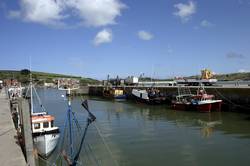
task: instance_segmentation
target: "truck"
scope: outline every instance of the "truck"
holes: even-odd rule
[[[187,79],[181,78],[175,79],[175,80],[178,85],[183,84],[181,85],[193,86],[197,86],[201,84],[202,84],[206,86],[211,86],[217,83],[217,79],[215,79],[211,78],[215,75],[211,72],[212,71],[208,69],[204,69],[202,70],[201,71],[201,75],[200,79]]]

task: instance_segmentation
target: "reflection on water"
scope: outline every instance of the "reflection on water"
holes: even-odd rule
[[[115,158],[120,165],[172,165],[245,165],[249,165],[250,161],[249,157],[250,151],[250,122],[248,119],[248,115],[224,112],[202,113],[193,112],[175,111],[168,109],[166,105],[160,106],[151,106],[129,102],[116,102],[89,97],[89,107],[97,118],[96,126],[100,129],[102,135],[112,151],[112,156],[107,150],[94,125],[91,126],[87,136],[85,147],[81,154],[81,161],[83,165],[96,165],[95,160],[101,165],[116,165],[111,156]],[[62,93],[52,89],[48,90],[39,89],[39,94],[49,112],[56,116],[56,124],[62,127],[67,107],[66,103],[61,96]],[[81,98],[75,98],[72,103],[72,107],[81,118],[80,123],[83,127],[85,123],[84,113],[80,105]],[[55,150],[55,153],[50,157],[49,162],[53,161],[55,154],[59,152]]]

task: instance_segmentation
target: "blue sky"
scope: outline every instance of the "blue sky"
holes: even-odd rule
[[[125,77],[131,75],[139,76],[142,72],[146,75],[161,78],[198,74],[202,68],[210,68],[216,73],[246,72],[250,70],[250,0],[146,0],[31,0],[22,0],[16,1],[0,0],[0,52],[1,56],[0,69],[21,69],[29,67],[29,56],[32,60],[32,69],[38,71],[77,75],[85,77],[104,79],[109,74],[114,77],[118,75]]]

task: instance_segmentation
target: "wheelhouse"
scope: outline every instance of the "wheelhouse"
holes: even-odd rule
[[[35,115],[37,116],[32,116],[32,128],[33,132],[47,130],[45,129],[53,128],[54,126],[54,117],[50,115]]]

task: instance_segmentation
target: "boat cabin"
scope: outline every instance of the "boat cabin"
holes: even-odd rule
[[[124,90],[120,89],[112,88],[113,89],[104,90],[104,94],[108,95],[117,96],[124,95]]]
[[[124,93],[124,91],[120,89],[114,89],[110,92],[115,96],[123,95]]]
[[[54,117],[50,115],[34,115],[36,116],[32,116],[32,128],[33,132],[40,132],[50,128],[50,129],[54,127]]]

